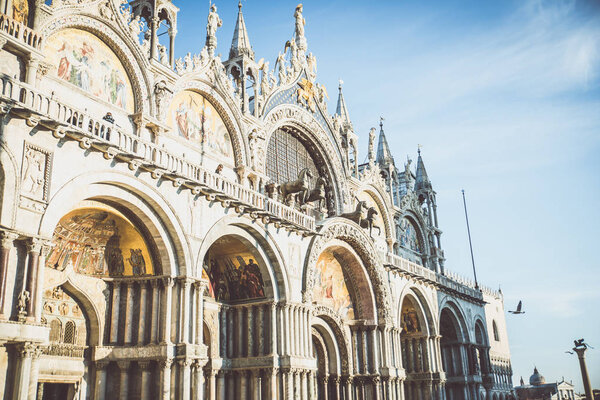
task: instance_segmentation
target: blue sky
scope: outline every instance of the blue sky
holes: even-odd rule
[[[408,155],[415,160],[418,143],[438,196],[438,207],[448,268],[466,276],[472,276],[460,189],[466,189],[478,276],[485,285],[502,288],[507,310],[522,299],[527,313],[521,316],[506,316],[516,385],[521,375],[527,380],[536,364],[547,380],[570,379],[582,390],[578,364],[575,357],[565,353],[575,338],[583,337],[597,349],[588,351],[588,367],[594,388],[600,388],[600,275],[597,254],[600,226],[600,2],[596,1],[486,1],[374,2],[308,1],[304,3],[308,48],[318,58],[318,81],[326,85],[331,95],[329,110],[335,110],[337,80],[343,78],[345,96],[354,126],[361,139],[361,159],[365,156],[368,131],[384,115],[386,134],[400,168]],[[245,21],[258,60],[263,57],[274,65],[275,58],[294,31],[293,16],[296,1],[248,2],[244,2]],[[208,2],[179,0],[177,56],[200,51],[204,43]],[[216,1],[224,26],[218,30],[218,52],[227,58],[237,13],[237,1]]]

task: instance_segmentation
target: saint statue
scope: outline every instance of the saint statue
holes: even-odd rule
[[[207,21],[207,32],[206,45],[208,48],[209,54],[214,55],[214,50],[216,49],[217,43],[216,33],[217,29],[222,26],[222,21],[217,13],[217,8],[214,4],[210,6],[210,10]]]
[[[296,8],[294,15],[295,19],[295,30],[296,38],[303,38],[304,36],[304,31],[305,19],[304,19],[302,14],[303,10],[303,5],[299,4]]]
[[[375,159],[375,154],[374,149],[376,134],[376,128],[372,127],[369,133],[368,155],[369,162],[374,161]]]

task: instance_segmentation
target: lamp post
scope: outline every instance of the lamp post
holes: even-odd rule
[[[572,349],[577,353],[579,360],[582,378],[584,389],[586,395],[586,399],[593,400],[593,395],[590,381],[585,360],[585,353],[588,346],[584,343],[584,339],[574,340],[575,347]]]

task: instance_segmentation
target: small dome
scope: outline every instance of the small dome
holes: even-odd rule
[[[538,371],[536,367],[534,368],[534,372],[531,376],[529,380],[530,385],[537,386],[544,384],[545,384],[545,379]]]

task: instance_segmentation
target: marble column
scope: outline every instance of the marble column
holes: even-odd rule
[[[278,376],[279,368],[274,368],[265,374],[268,381],[266,386],[267,392],[265,398],[275,400],[273,399],[278,399]]]
[[[106,394],[106,387],[107,373],[106,369],[108,365],[108,361],[103,360],[99,360],[95,362],[95,374],[94,391],[93,400],[101,400],[105,398]]]
[[[148,400],[152,398],[151,393],[152,393],[150,385],[151,379],[151,369],[152,361],[137,361],[141,371],[140,388],[140,400]]]
[[[197,281],[195,286],[196,290],[196,318],[195,325],[196,323],[195,340],[195,344],[203,344],[204,339],[203,337],[204,331],[203,326],[204,328],[204,291],[206,287],[203,283]]]
[[[18,238],[18,235],[10,232],[2,232],[0,251],[0,319],[8,319],[11,313],[5,309],[7,289],[10,254],[15,240]]]
[[[28,342],[23,343],[16,344],[17,356],[17,364],[14,375],[13,388],[13,400],[23,400],[28,399],[31,374],[32,359],[34,355],[38,350],[37,346]]]
[[[127,399],[129,394],[129,371],[130,361],[118,361],[117,364],[119,368],[120,372],[119,387],[120,399]]]
[[[37,313],[38,304],[38,279],[40,255],[42,248],[42,241],[38,239],[30,239],[27,243],[28,259],[27,276],[25,289],[29,294],[29,300],[27,304],[27,321],[34,321]]]
[[[205,381],[203,367],[202,363],[198,360],[195,360],[193,364],[194,381],[193,400],[204,400],[204,387]]]
[[[174,282],[172,278],[167,277],[162,280],[163,286],[163,291],[162,293],[160,326],[161,330],[161,343],[171,344],[171,326],[172,304],[172,290]]]
[[[180,333],[180,341],[183,343],[190,343],[189,336],[190,325],[189,324],[189,318],[190,312],[189,308],[191,304],[190,301],[190,290],[191,282],[188,278],[184,278],[180,280],[181,290],[182,293],[179,297],[179,305],[180,317],[179,315],[180,327],[179,329]]]
[[[118,341],[119,315],[120,301],[120,282],[112,280],[112,290],[111,313],[110,340],[110,344],[116,344]]]
[[[171,388],[171,367],[173,360],[171,359],[165,359],[159,361],[161,385],[161,400],[170,400],[171,396],[170,390]]]
[[[209,392],[208,400],[216,400],[217,396],[216,375],[217,371],[213,369],[210,369],[208,390]]]
[[[28,398],[30,400],[36,400],[38,387],[39,365],[40,358],[42,351],[40,347],[35,347],[32,352],[31,359],[31,367],[29,383]]]
[[[140,291],[139,317],[138,320],[137,343],[138,346],[141,346],[145,344],[145,337],[146,331],[145,327],[147,318],[147,281],[139,281]]]
[[[228,332],[227,325],[227,311],[228,307],[224,305],[220,305],[220,312],[219,316],[220,320],[220,337],[219,339],[220,351],[219,353],[222,358],[228,358],[227,349]]]
[[[159,293],[160,289],[159,286],[159,282],[157,279],[153,279],[150,281],[152,289],[152,301],[151,318],[150,339],[150,343],[154,344],[158,343],[158,333],[160,324],[159,317],[160,312],[158,308],[159,304]]]
[[[180,398],[186,400],[190,399],[191,389],[191,360],[186,358],[187,359],[182,359],[178,360],[178,364],[180,368],[181,376],[180,385]]]
[[[269,341],[269,352],[272,356],[276,356],[278,354],[277,343],[278,336],[277,335],[278,330],[277,329],[278,324],[277,321],[277,305],[274,301],[270,306],[270,320]]]
[[[266,322],[264,316],[265,305],[260,305],[258,306],[257,329],[257,336],[256,355],[261,356],[266,354],[265,347],[264,334]]]
[[[133,319],[133,281],[126,281],[124,284],[125,293],[124,296],[126,300],[125,304],[124,323],[124,327],[125,331],[123,340],[126,345],[132,343]]]
[[[235,335],[234,330],[234,324],[235,308],[232,307],[228,307],[227,316],[227,358],[235,358],[234,339]]]
[[[223,370],[219,370],[218,372],[217,381],[217,387],[216,391],[218,395],[218,400],[226,400],[225,376],[225,372]]]
[[[246,351],[247,357],[252,357],[254,354],[254,337],[255,339],[254,330],[254,309],[251,305],[246,308],[247,312],[247,316],[246,320],[247,322],[246,326],[247,344]]]
[[[329,388],[328,384],[329,380],[329,376],[327,375],[323,376],[322,376],[320,380],[321,392],[323,395],[323,400],[328,400],[329,398]]]
[[[252,397],[250,397],[254,400],[258,400],[262,399],[262,371],[260,370],[253,370],[252,373]]]

